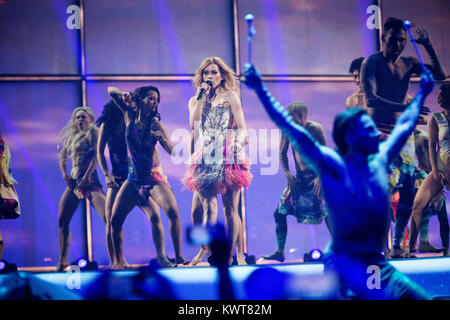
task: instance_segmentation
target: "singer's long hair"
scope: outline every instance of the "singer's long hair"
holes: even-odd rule
[[[217,57],[209,57],[204,60],[196,71],[194,77],[192,81],[195,88],[199,87],[203,81],[203,73],[206,68],[211,64],[216,64],[218,67],[221,75],[223,79],[220,85],[224,90],[229,91],[233,91],[239,95],[240,93],[238,83],[238,78],[236,74],[221,58]]]

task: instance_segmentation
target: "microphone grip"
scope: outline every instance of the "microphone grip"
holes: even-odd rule
[[[203,95],[206,91],[203,87],[200,91],[199,96],[198,94],[197,101],[199,101],[202,97]],[[207,82],[206,80],[206,84],[210,87],[212,87],[212,83],[209,79]]]
[[[197,101],[199,101],[202,97],[206,90],[203,88],[200,90],[200,92],[197,98]]]

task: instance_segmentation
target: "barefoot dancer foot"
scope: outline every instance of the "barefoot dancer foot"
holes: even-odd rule
[[[247,265],[247,263],[244,256],[242,255],[238,255],[236,256],[237,264],[240,265]]]
[[[207,247],[203,247],[202,245],[202,247],[197,255],[192,259],[191,264],[193,266],[197,265],[198,263],[202,261],[205,256],[205,255],[210,254],[210,249]]]
[[[59,261],[58,263],[55,271],[57,272],[61,272],[65,271],[65,270],[68,266],[68,262],[66,261],[63,262]]]

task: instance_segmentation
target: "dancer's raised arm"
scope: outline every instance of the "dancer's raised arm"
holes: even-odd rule
[[[420,112],[426,97],[432,90],[434,83],[433,76],[429,70],[421,74],[421,86],[417,94],[406,110],[401,115],[398,119],[392,133],[386,141],[380,145],[380,155],[386,154],[388,162],[394,159],[399,153],[413,131],[419,118]]]

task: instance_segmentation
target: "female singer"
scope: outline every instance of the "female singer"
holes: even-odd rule
[[[252,179],[249,161],[245,156],[244,149],[247,133],[243,110],[241,105],[236,77],[233,71],[219,57],[210,57],[205,59],[195,73],[193,83],[197,90],[196,94],[189,100],[190,126],[199,133],[199,142],[196,146],[190,165],[183,179],[185,186],[192,191],[197,191],[208,223],[212,225],[216,223],[218,209],[216,195],[221,194],[231,245],[231,250],[229,254],[229,261],[231,265],[234,246],[242,229],[242,224],[238,212],[239,195],[242,187],[248,187]],[[192,261],[192,265],[197,265],[210,250],[203,245],[199,252]],[[246,264],[241,245],[237,245],[237,261],[239,265]]]

